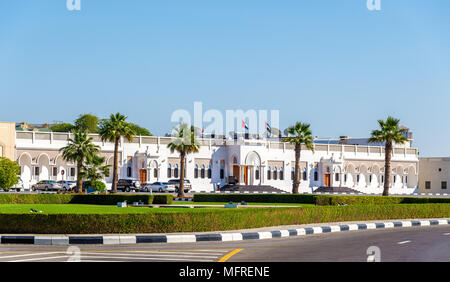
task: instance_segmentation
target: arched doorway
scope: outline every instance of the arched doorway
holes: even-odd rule
[[[260,177],[261,159],[259,155],[259,154],[254,151],[248,153],[245,160],[244,173],[244,181],[246,185],[260,185],[262,182],[262,177]]]

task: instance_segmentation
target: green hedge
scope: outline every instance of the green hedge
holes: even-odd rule
[[[135,195],[125,194],[103,195],[89,194],[85,195],[71,194],[0,194],[0,204],[82,204],[105,205],[115,205],[119,202],[127,201],[130,204],[141,201],[147,204],[171,204],[173,200],[173,195],[145,195],[139,194]]]
[[[204,232],[233,230],[273,226],[292,225],[315,223],[373,220],[384,220],[420,218],[450,218],[450,204],[413,204],[411,205],[368,205],[330,206],[299,208],[252,208],[205,210],[200,209],[195,212],[180,211],[168,213],[128,214],[0,214],[0,233],[6,234],[10,233],[57,234],[90,234],[113,233],[161,233],[184,232]]]
[[[343,203],[351,205],[377,205],[400,204],[414,204],[437,203],[450,203],[450,198],[432,198],[410,197],[394,197],[372,196],[356,196],[334,195],[314,195],[292,194],[194,194],[194,202],[242,202],[242,201],[250,203],[293,203],[314,204],[322,206],[331,205],[338,205],[339,203]]]
[[[242,202],[242,201],[250,203],[293,203],[316,204],[316,195],[289,194],[194,194],[193,202]]]

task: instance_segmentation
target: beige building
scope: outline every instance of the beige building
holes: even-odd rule
[[[448,185],[450,182],[450,157],[446,158],[419,158],[419,192],[422,193],[440,193],[438,194],[448,193]]]
[[[0,122],[0,157],[5,157],[14,160],[15,146],[15,123],[7,122]]]

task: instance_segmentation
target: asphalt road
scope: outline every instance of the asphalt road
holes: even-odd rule
[[[173,244],[104,245],[66,246],[13,245],[0,245],[0,261],[31,262],[70,261],[99,262],[97,261],[118,262],[124,261],[131,262],[135,261],[144,262],[215,262],[219,261],[238,262],[365,262],[368,258],[367,249],[373,245],[380,249],[380,260],[384,262],[450,262],[450,226],[432,226],[430,227],[414,227],[394,229],[356,231],[310,235],[291,238],[260,240],[252,240],[233,242],[216,242]]]

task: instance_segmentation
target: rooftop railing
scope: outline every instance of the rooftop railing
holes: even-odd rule
[[[271,149],[293,150],[295,146],[289,143],[271,140],[257,139],[242,139],[244,140],[201,138],[197,138],[200,142],[201,146],[220,146],[238,144],[248,146],[264,146]],[[378,146],[356,145],[332,144],[316,144],[314,146],[315,151],[324,152],[336,152],[362,154],[384,154],[384,146]],[[55,141],[66,141],[74,135],[71,133],[47,132],[26,132],[16,131],[16,140],[30,140],[32,143],[37,142],[41,144],[43,141],[51,143]],[[155,144],[164,146],[170,143],[175,138],[171,137],[145,136],[135,136],[132,142],[122,141],[125,143],[130,143],[142,145],[148,145]],[[419,150],[415,148],[399,147],[401,148],[394,148],[393,155],[417,155]],[[112,145],[112,142],[103,142],[99,134],[88,134],[92,137],[94,142]],[[302,150],[309,150],[306,146],[302,144]]]

